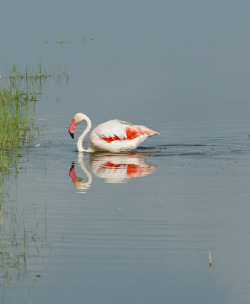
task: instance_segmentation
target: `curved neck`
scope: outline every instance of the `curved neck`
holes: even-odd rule
[[[90,150],[90,148],[89,148],[86,150],[84,149],[82,144],[85,137],[89,132],[91,128],[91,122],[89,118],[85,115],[84,114],[83,120],[85,120],[87,124],[87,126],[83,133],[82,134],[78,139],[77,144],[77,148],[79,152],[89,152]]]

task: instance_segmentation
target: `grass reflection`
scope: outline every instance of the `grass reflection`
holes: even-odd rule
[[[49,254],[51,250],[47,236],[46,204],[43,210],[39,206],[39,213],[37,210],[36,204],[32,204],[33,207],[26,208],[24,207],[20,207],[18,202],[8,197],[5,202],[1,202],[0,233],[0,273],[1,303],[8,303],[6,296],[7,296],[6,290],[7,292],[9,286],[14,287],[21,285],[24,278],[26,283],[27,288],[25,290],[30,293],[37,281],[41,276],[38,260]]]

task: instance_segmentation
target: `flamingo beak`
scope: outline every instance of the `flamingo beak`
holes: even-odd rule
[[[74,134],[75,126],[76,126],[74,118],[73,118],[68,128],[68,130],[70,134],[70,135],[74,140]]]

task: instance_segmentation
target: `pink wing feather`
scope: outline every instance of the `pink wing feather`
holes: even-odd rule
[[[159,133],[152,130],[148,128],[143,126],[134,125],[130,125],[126,127],[126,132],[128,141],[138,137],[142,135],[146,135],[150,136],[154,135],[158,135]]]

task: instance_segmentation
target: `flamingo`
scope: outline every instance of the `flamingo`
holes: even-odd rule
[[[159,135],[159,133],[148,128],[144,126],[134,125],[127,122],[121,121],[116,119],[114,120],[110,120],[97,126],[91,133],[89,139],[89,147],[85,150],[82,145],[83,140],[89,132],[91,128],[91,121],[88,116],[82,113],[77,113],[73,118],[68,128],[70,134],[73,139],[75,127],[79,124],[85,119],[87,126],[82,135],[78,138],[77,145],[78,152],[87,152],[106,151],[114,153],[129,151],[133,150],[137,147],[145,140],[149,137],[155,135]]]

